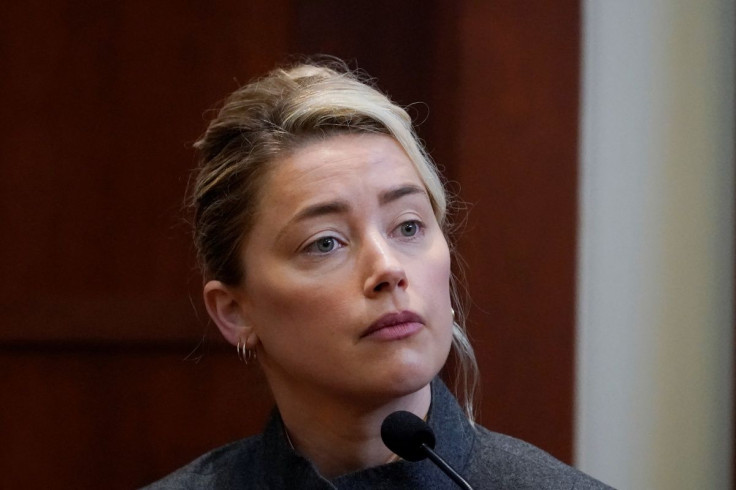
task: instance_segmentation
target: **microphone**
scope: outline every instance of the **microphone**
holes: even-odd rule
[[[435,464],[461,488],[468,490],[473,490],[471,486],[445,461],[434,452],[435,438],[433,431],[425,421],[411,412],[405,411],[397,411],[388,415],[384,420],[381,427],[381,436],[384,443],[390,450],[405,460],[415,462],[428,458]]]

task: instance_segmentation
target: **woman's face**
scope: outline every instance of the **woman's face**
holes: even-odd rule
[[[245,278],[237,293],[245,324],[257,335],[259,360],[275,393],[314,392],[341,397],[394,397],[412,393],[426,385],[441,370],[451,346],[452,318],[449,289],[450,257],[447,243],[435,218],[425,187],[403,149],[389,136],[364,134],[335,136],[312,143],[275,162],[265,182],[255,222],[242,251]]]

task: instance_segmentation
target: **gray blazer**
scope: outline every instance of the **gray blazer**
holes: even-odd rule
[[[213,450],[161,480],[145,488],[152,490],[175,489],[425,489],[456,489],[455,484],[428,460],[417,462],[400,461],[347,474],[330,481],[321,476],[311,463],[292,449],[286,439],[280,414],[275,410],[263,433]],[[564,464],[545,452],[518,439],[492,432],[482,427],[471,425],[454,397],[440,380],[436,379],[432,384],[432,401],[428,421],[436,436],[436,452],[464,477],[474,489],[605,489],[609,487]]]

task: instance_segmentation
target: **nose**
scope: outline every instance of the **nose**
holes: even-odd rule
[[[406,289],[408,285],[408,281],[405,270],[400,260],[395,251],[391,249],[390,244],[381,236],[372,236],[366,243],[364,250],[364,257],[366,274],[366,278],[364,284],[364,294],[368,297],[373,297],[381,293],[392,292],[397,289]]]

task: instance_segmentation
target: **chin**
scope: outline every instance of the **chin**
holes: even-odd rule
[[[376,391],[381,392],[385,397],[396,398],[408,395],[417,392],[429,384],[439,372],[442,368],[442,364],[436,366],[430,365],[425,361],[418,364],[404,364],[397,367],[386,372],[375,381],[377,385],[375,385]]]

